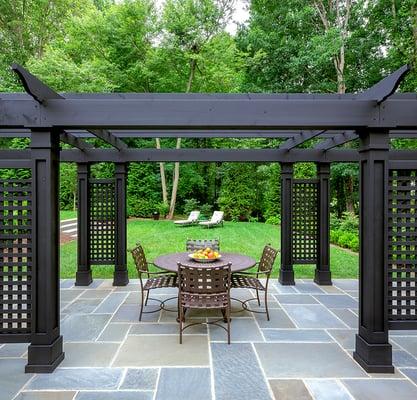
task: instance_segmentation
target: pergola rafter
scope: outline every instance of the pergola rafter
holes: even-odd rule
[[[25,320],[18,318],[22,313],[11,312],[7,301],[0,299],[0,315],[16,314],[17,321],[5,328],[9,322],[0,322],[0,340],[19,341],[30,339],[27,372],[52,372],[63,359],[62,340],[59,328],[59,221],[58,214],[59,162],[77,162],[79,200],[78,223],[80,228],[77,284],[89,284],[91,277],[90,264],[115,262],[115,284],[125,285],[128,281],[126,259],[126,176],[129,162],[196,161],[281,162],[281,200],[282,228],[280,283],[294,285],[293,263],[305,262],[316,264],[315,281],[320,284],[332,284],[329,264],[329,186],[331,162],[358,162],[360,166],[360,259],[359,326],[354,357],[368,372],[393,372],[391,346],[388,340],[389,329],[415,329],[417,325],[417,308],[409,303],[404,308],[401,301],[408,301],[417,284],[414,252],[405,253],[396,247],[400,242],[413,249],[417,246],[412,224],[401,225],[402,213],[411,220],[417,213],[413,195],[417,171],[417,152],[413,150],[390,150],[389,139],[396,137],[417,138],[417,93],[394,93],[410,68],[402,67],[363,93],[353,94],[108,94],[59,94],[20,66],[12,65],[27,93],[0,94],[0,137],[31,137],[31,149],[0,150],[0,168],[30,168],[31,179],[23,182],[4,180],[0,189],[10,197],[17,193],[17,201],[7,200],[11,215],[0,214],[0,225],[10,228],[5,240],[12,254],[16,245],[28,249],[27,263],[19,262],[12,271],[4,269],[13,281],[15,269],[19,269],[19,279],[26,276],[32,284],[34,300],[19,310],[28,310]],[[279,149],[130,149],[121,138],[152,138],[156,137],[287,138]],[[300,180],[293,177],[293,163],[305,161],[316,162],[318,174],[316,179]],[[99,162],[115,162],[115,176],[105,180],[90,179],[90,165]],[[112,149],[94,148],[84,139],[98,137],[111,145]],[[336,147],[357,137],[359,131],[360,150]],[[313,148],[296,148],[301,144],[316,137],[323,140]],[[18,220],[27,219],[27,231],[20,235]],[[59,150],[59,139],[78,148]],[[16,262],[14,257],[5,262],[0,256],[0,267]],[[408,283],[405,299],[398,285]],[[98,223],[91,227],[91,212]],[[28,212],[24,215],[17,214],[23,207]],[[400,209],[397,202],[407,203]],[[398,250],[402,258],[397,262]],[[92,247],[96,258],[92,259]]]

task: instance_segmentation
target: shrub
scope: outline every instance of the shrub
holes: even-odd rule
[[[339,229],[344,231],[346,232],[350,232],[357,233],[359,228],[359,219],[357,215],[351,212],[346,212],[343,213],[343,214]]]
[[[351,250],[357,252],[359,249],[359,238],[357,233],[349,232],[341,230],[331,230],[330,233],[330,242],[340,246]]]
[[[211,216],[213,208],[213,206],[209,204],[203,204],[200,208],[201,213],[203,217],[209,218]]]
[[[189,214],[190,212],[198,209],[199,207],[199,203],[196,199],[192,198],[190,199],[185,200],[184,208],[184,212],[185,214]]]
[[[278,216],[270,216],[270,218],[269,216],[265,222],[267,224],[276,225],[280,225],[281,221],[280,222],[280,217]]]

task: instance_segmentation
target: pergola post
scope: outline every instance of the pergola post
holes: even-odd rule
[[[90,259],[90,191],[89,187],[90,171],[90,163],[77,163],[78,195],[78,216],[77,221],[78,239],[78,262],[75,285],[78,286],[88,286],[93,282]]]
[[[283,285],[295,285],[294,276],[292,250],[292,203],[293,163],[281,163],[281,263],[279,275],[279,282]]]
[[[392,365],[392,348],[388,341],[387,294],[387,251],[388,247],[387,214],[389,136],[387,132],[364,131],[360,133],[361,146],[359,151],[361,156],[360,167],[360,257],[359,280],[359,332],[356,336],[356,346],[353,358],[368,372],[391,373],[395,370]]]
[[[50,130],[43,131],[32,131],[31,153],[32,165],[32,182],[33,192],[32,199],[33,213],[32,217],[33,225],[33,269],[34,273],[33,282],[34,291],[33,298],[34,319],[30,345],[28,349],[28,362],[26,366],[26,372],[35,373],[43,373],[52,372],[64,358],[63,347],[63,340],[60,334],[59,271],[59,138],[59,132]]]
[[[115,261],[115,268],[113,286],[124,286],[128,284],[129,280],[128,275],[126,254],[127,250],[127,224],[126,187],[127,163],[115,163],[115,182],[116,204],[116,238]]]
[[[317,174],[319,182],[318,185],[318,235],[318,255],[314,281],[320,285],[332,285],[330,266],[330,239],[329,234],[330,226],[329,222],[330,216],[329,204],[330,200],[330,192],[329,188],[330,184],[330,163],[317,163]]]

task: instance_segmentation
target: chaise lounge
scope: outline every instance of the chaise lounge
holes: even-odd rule
[[[182,220],[174,221],[175,224],[179,226],[186,226],[196,224],[198,223],[198,219],[200,215],[200,211],[192,211],[186,220]]]
[[[210,220],[208,221],[203,221],[198,224],[204,227],[210,228],[218,225],[222,225],[223,227],[223,222],[224,212],[222,211],[214,211],[214,212]]]

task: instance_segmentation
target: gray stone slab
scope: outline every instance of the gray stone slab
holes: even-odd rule
[[[87,314],[93,312],[94,309],[100,304],[101,300],[102,299],[77,299],[68,305],[63,311],[67,314]]]
[[[74,286],[75,282],[73,279],[67,279],[65,280],[61,280],[60,283],[60,288],[62,289],[66,288],[64,289],[72,288]]]
[[[105,281],[104,279],[94,279],[92,283],[91,284],[87,286],[84,286],[82,287],[88,290],[94,290],[100,287]]]
[[[134,291],[139,292],[140,290],[140,284],[134,283],[129,283],[128,285],[124,286],[114,287],[114,290],[118,292],[129,292]]]
[[[344,349],[349,350],[353,350],[355,347],[355,339],[357,331],[356,330],[338,329],[329,329],[328,332]]]
[[[398,331],[392,330],[394,331],[389,331],[389,335],[392,336],[417,336],[417,330],[396,330]]]
[[[311,393],[312,393],[315,400],[351,400],[351,397],[347,390],[335,380],[306,380],[306,385]]]
[[[62,322],[61,328],[61,332],[66,342],[67,341],[94,341],[99,335],[111,317],[111,314],[89,314],[87,315],[77,314],[75,315],[71,315]]]
[[[8,357],[17,358],[21,357],[27,352],[29,344],[27,343],[8,343],[10,344],[6,344],[0,348],[0,357]]]
[[[357,308],[358,306],[358,302],[351,297],[347,295],[341,295],[337,294],[333,295],[325,294],[327,295],[315,295],[314,297],[321,303],[325,306],[329,308]]]
[[[211,391],[210,368],[162,368],[160,375],[155,400],[197,400],[211,400],[212,396]]]
[[[358,290],[358,280],[356,279],[333,279],[333,284],[337,287],[343,290]]]
[[[70,302],[77,298],[79,296],[84,292],[84,289],[66,289],[60,291],[60,300],[64,302]]]
[[[179,344],[179,335],[156,335],[154,336],[128,336],[126,340],[122,345],[114,362],[114,366],[125,367],[141,367],[174,366],[209,366],[208,340],[206,336],[200,335],[188,335],[183,338],[183,345]]]
[[[147,335],[152,334],[167,335],[165,334],[174,335],[179,334],[179,324],[176,322],[172,323],[150,323],[136,324],[132,326],[129,332],[129,335]],[[184,335],[195,334],[207,334],[207,326],[204,324],[200,324],[191,326],[183,332]],[[201,319],[187,320],[186,321],[187,324],[197,322],[201,322]]]
[[[262,366],[268,378],[327,378],[350,377],[364,377],[366,375],[356,362],[351,358],[336,343],[256,343],[254,345],[259,357]]]
[[[97,339],[97,341],[102,342],[120,342],[124,340],[131,326],[131,323],[109,323]]]
[[[231,321],[231,342],[240,341],[263,341],[263,337],[256,323],[253,318],[248,319],[244,318],[236,318]],[[227,341],[227,332],[219,326],[213,325],[209,325],[210,341]],[[226,326],[226,324],[220,322],[221,325]]]
[[[13,399],[16,395],[23,387],[29,380],[34,375],[30,374],[25,374],[24,369],[27,361],[23,359],[0,359],[0,398],[5,400],[8,399]]]
[[[113,343],[100,343],[96,342],[76,343],[64,342],[65,359],[61,364],[62,367],[108,367],[115,355],[119,347],[119,344]]]
[[[319,342],[324,343],[329,343],[334,341],[327,333],[324,329],[308,329],[304,330],[300,329],[263,329],[262,332],[264,336],[266,341],[271,342],[303,342],[307,343],[310,342],[315,343]]]
[[[283,307],[290,317],[296,323],[298,327],[303,328],[346,328],[346,326],[334,315],[325,307],[321,305],[283,305]]]
[[[94,290],[86,290],[80,297],[80,299],[103,299],[109,295],[113,291],[110,289],[98,289]]]
[[[343,380],[343,383],[356,400],[390,400],[394,399],[409,400],[415,400],[417,397],[417,387],[415,386],[407,380],[374,379],[370,380]]]
[[[91,391],[80,391],[75,398],[75,400],[153,400],[153,392],[129,391],[99,391],[95,392]]]
[[[273,286],[276,290],[277,294],[293,294],[298,293],[296,289],[292,286],[286,286],[282,285],[279,283],[273,283]]]
[[[274,396],[275,400],[313,400],[307,389],[303,381],[294,379],[288,380],[273,379],[268,381]]]
[[[318,304],[317,300],[312,296],[308,294],[289,294],[287,295],[275,295],[275,296],[279,303],[284,304]]]
[[[404,368],[400,371],[405,375],[417,385],[417,369],[414,369]]]
[[[416,367],[417,369],[417,359],[405,351],[399,350],[393,350],[392,354],[393,364],[395,366],[399,368],[408,367]]]
[[[331,294],[343,294],[343,291],[335,286],[331,285],[320,285],[321,289],[326,293]]]
[[[126,299],[127,295],[126,293],[116,293],[118,292],[110,294],[107,298],[106,297],[103,301],[97,308],[94,312],[95,313],[112,313],[116,312],[116,311],[123,302]]]
[[[129,368],[127,371],[122,383],[119,389],[138,390],[155,390],[158,376],[158,369],[154,368],[155,369],[145,368],[140,369],[134,368]]]
[[[36,375],[32,381],[26,386],[26,390],[116,390],[123,375],[123,369],[119,368],[59,368],[51,374],[42,374]]]
[[[350,309],[346,309],[340,308],[342,309],[332,309],[331,312],[337,316],[340,319],[348,326],[354,329],[358,329],[359,324],[357,315],[353,313]]]
[[[112,322],[139,322],[139,315],[140,309],[138,305],[134,304],[122,304],[113,316]],[[142,322],[156,322],[159,320],[160,312],[156,312],[149,314],[142,314]],[[145,311],[149,311],[148,307]]]
[[[259,365],[251,344],[243,343],[234,343],[231,345],[220,343],[212,343],[211,347],[214,378],[215,394],[216,400],[228,400],[232,399],[247,400],[264,400],[271,399],[267,384]]]
[[[19,394],[14,400],[73,400],[76,393],[75,391],[24,391]]]
[[[261,328],[294,328],[296,327],[286,313],[281,309],[271,309],[269,311],[270,317],[270,321],[268,321],[265,314],[254,314],[255,318],[256,318],[257,322]]]
[[[324,291],[317,284],[310,282],[299,282],[301,283],[296,283],[295,287],[298,292],[306,294],[324,294]]]
[[[412,356],[417,357],[417,337],[393,337],[392,340],[411,354]]]

